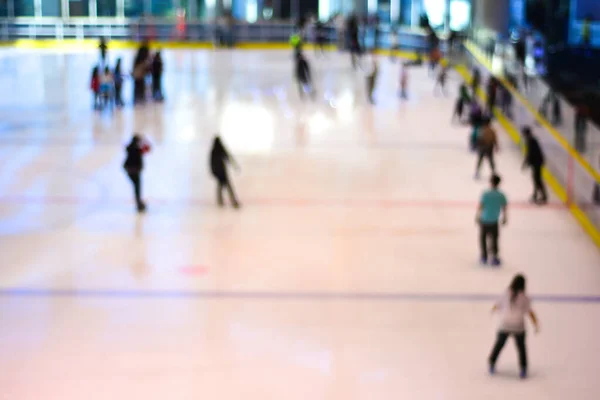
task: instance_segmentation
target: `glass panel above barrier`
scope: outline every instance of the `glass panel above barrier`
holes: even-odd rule
[[[157,17],[166,17],[175,18],[175,0],[151,0],[151,12],[152,16]]]
[[[35,9],[34,0],[14,0],[15,16],[20,17],[33,17],[35,14]]]
[[[89,16],[89,2],[86,0],[70,0],[69,3],[69,15],[72,17],[82,17]]]
[[[124,11],[125,17],[132,18],[141,17],[144,12],[144,0],[124,0]]]
[[[61,0],[41,0],[41,9],[43,17],[61,17]]]
[[[115,17],[117,14],[116,0],[96,0],[97,6],[97,17]]]

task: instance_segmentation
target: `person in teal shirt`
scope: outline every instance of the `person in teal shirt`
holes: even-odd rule
[[[501,178],[494,174],[491,179],[491,188],[483,193],[477,214],[476,220],[480,227],[480,237],[481,259],[482,264],[487,264],[488,260],[488,238],[491,242],[492,262],[492,266],[499,266],[501,262],[498,256],[499,252],[498,242],[500,218],[502,214],[502,224],[506,225],[508,221],[507,209],[508,203],[506,197],[499,189]]]

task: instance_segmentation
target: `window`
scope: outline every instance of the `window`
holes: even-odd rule
[[[471,6],[470,1],[466,0],[453,0],[450,4],[450,29],[454,31],[462,31],[468,28],[470,23],[471,15]]]
[[[115,17],[116,15],[116,0],[97,0],[97,16],[100,17]]]
[[[70,17],[84,17],[89,16],[89,4],[88,0],[69,0],[69,13]]]
[[[42,16],[47,17],[57,17],[61,16],[61,0],[42,0],[41,3],[41,8]]]
[[[423,4],[424,6],[424,10],[429,20],[431,27],[435,29],[443,28],[445,24],[446,8],[446,0],[424,0]]]
[[[0,17],[7,17],[8,15],[8,1],[6,0],[0,0]]]
[[[144,13],[144,0],[124,0],[124,11],[125,17],[141,17]]]
[[[151,5],[151,16],[163,17],[170,16],[175,17],[175,8],[172,0],[152,0]]]
[[[35,11],[34,0],[15,0],[14,2],[15,12],[15,16],[20,17],[34,17]]]

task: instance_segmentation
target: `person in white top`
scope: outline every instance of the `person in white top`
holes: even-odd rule
[[[498,303],[494,305],[492,312],[501,311],[501,321],[497,335],[497,339],[489,358],[489,362],[490,374],[494,375],[496,362],[509,336],[513,336],[516,342],[521,370],[520,377],[524,380],[527,376],[527,357],[525,341],[525,316],[530,317],[535,329],[535,333],[539,333],[539,326],[537,316],[531,308],[530,300],[525,291],[526,282],[524,276],[519,274],[514,277],[510,285],[508,290]]]

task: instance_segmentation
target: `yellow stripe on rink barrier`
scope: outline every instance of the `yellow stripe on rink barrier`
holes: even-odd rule
[[[600,232],[594,225],[583,211],[573,202],[569,202],[568,194],[566,190],[548,169],[544,167],[543,174],[544,178],[561,202],[565,203],[571,213],[599,249],[600,247]],[[493,113],[498,123],[502,126],[509,136],[520,148],[524,154],[525,148],[522,143],[519,131],[509,119],[501,112],[496,108]],[[468,70],[465,66],[457,66],[455,69],[463,78],[467,82],[471,82],[472,78]],[[519,94],[518,98],[529,110],[536,113],[539,118],[543,119],[531,105],[527,103],[526,99]],[[483,90],[479,89],[478,96],[485,102],[487,96]],[[492,72],[489,63],[485,64],[478,59],[479,62]],[[571,151],[565,148],[569,153],[574,152],[580,159],[585,162],[571,147]],[[511,92],[517,91],[509,86]],[[566,144],[568,147],[568,143],[561,137]],[[503,80],[502,84],[507,84]],[[549,125],[547,120],[545,124]],[[558,132],[554,131],[558,136]]]
[[[97,49],[99,44],[98,39],[64,39],[60,40],[54,39],[18,39],[11,42],[1,42],[0,46],[24,49],[42,49],[71,50],[90,50]],[[175,41],[149,41],[150,47],[156,49],[212,49],[226,49],[226,47],[216,47],[213,42]],[[291,50],[291,45],[287,42],[239,42],[234,45],[234,49],[249,50]],[[391,50],[379,49],[376,53],[383,56],[388,56],[393,55],[397,57],[412,60],[416,59],[418,55],[413,51],[397,50],[389,51]],[[140,41],[124,40],[109,40],[108,45],[109,49],[135,49],[140,46]],[[305,43],[303,49],[310,51],[316,50],[316,45],[309,43]],[[337,51],[337,46],[333,44],[329,44],[323,47],[325,51]],[[423,57],[424,62],[428,60],[428,57]]]

